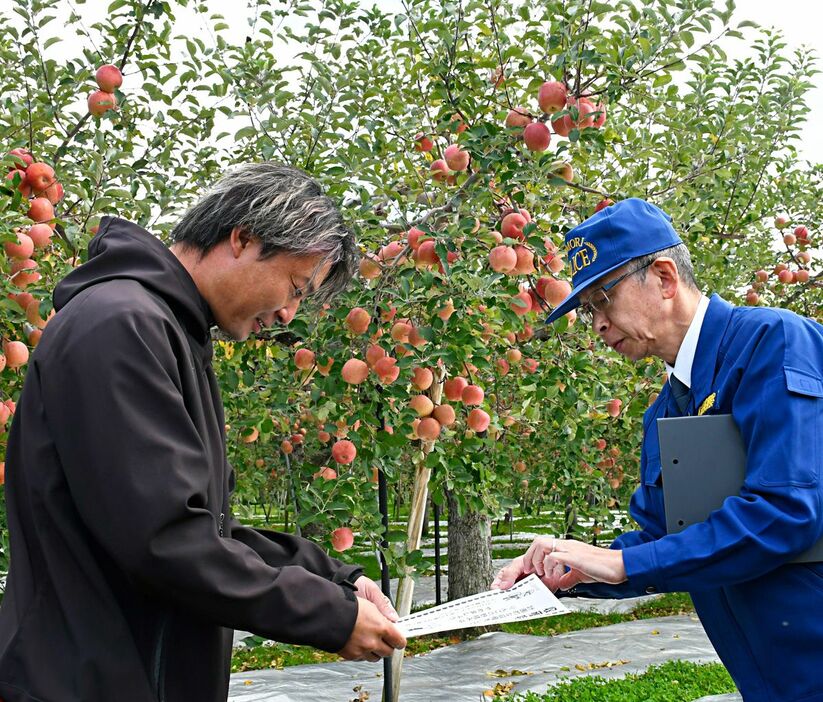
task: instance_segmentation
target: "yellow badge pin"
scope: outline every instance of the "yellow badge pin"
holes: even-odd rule
[[[698,416],[704,415],[707,411],[713,407],[716,399],[716,393],[712,393],[708,396],[707,396],[701,404],[698,410]]]

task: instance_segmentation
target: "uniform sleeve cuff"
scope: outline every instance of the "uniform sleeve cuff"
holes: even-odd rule
[[[661,571],[658,565],[654,541],[626,548],[622,550],[624,566],[627,578],[634,588],[648,594],[653,594],[667,591]]]

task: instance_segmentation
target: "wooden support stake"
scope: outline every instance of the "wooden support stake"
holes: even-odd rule
[[[417,550],[420,546],[421,534],[425,514],[428,486],[431,470],[425,466],[426,458],[433,448],[433,442],[423,441],[421,456],[415,467],[415,478],[407,534],[407,553]],[[396,609],[400,617],[407,616],[411,610],[414,586],[414,581],[411,573],[407,572],[400,576],[395,604]],[[403,659],[403,650],[393,652],[392,661],[392,702],[398,702]],[[445,376],[445,367],[440,367],[437,372],[436,379],[430,391],[430,397],[435,405],[440,404]]]

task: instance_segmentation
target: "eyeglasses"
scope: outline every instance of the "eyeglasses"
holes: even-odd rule
[[[578,313],[582,320],[588,324],[592,322],[595,312],[603,312],[612,302],[607,293],[615,288],[621,281],[651,265],[655,261],[652,260],[642,266],[627,272],[593,291],[586,302],[581,302],[577,309]]]

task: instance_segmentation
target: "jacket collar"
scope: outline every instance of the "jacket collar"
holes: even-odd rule
[[[734,306],[725,301],[718,294],[713,294],[710,299],[699,337],[692,372],[691,398],[687,410],[689,414],[697,414],[701,405],[714,391],[713,385],[722,341],[731,318]]]

